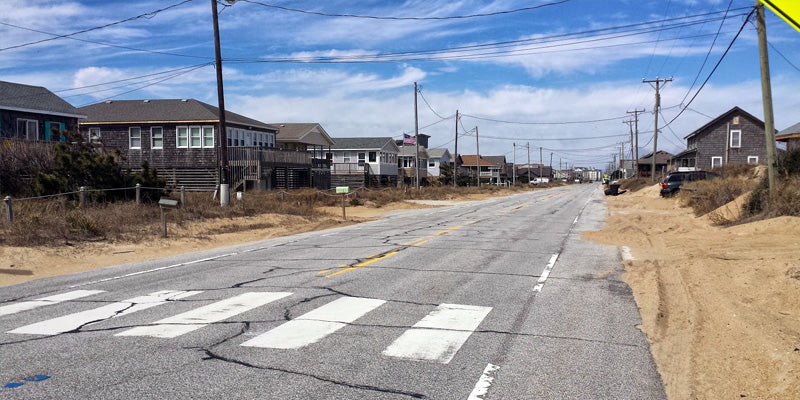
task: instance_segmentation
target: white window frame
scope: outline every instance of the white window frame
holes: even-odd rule
[[[748,156],[747,159],[747,163],[750,164],[758,164],[759,157],[757,156]],[[752,159],[752,163],[751,161]]]
[[[351,157],[351,156],[349,151],[344,151],[342,155],[342,162],[345,163],[350,163]]]
[[[19,126],[20,122],[24,121],[24,138],[30,140],[36,140],[38,137],[38,120],[34,120],[25,118],[17,118],[16,122],[17,126],[17,130],[19,130]],[[32,135],[29,130],[31,122],[33,122],[35,126],[35,129]],[[17,131],[16,137],[22,138],[23,136]]]
[[[730,148],[741,148],[742,135],[742,131],[740,130],[731,130],[730,133]],[[736,144],[734,144],[734,137],[738,138]]]
[[[163,127],[158,126],[158,127],[150,127],[151,145],[151,149],[163,149],[164,140]],[[159,140],[161,144],[157,144],[157,140]]]
[[[204,148],[213,148],[215,143],[215,135],[214,126],[206,125],[207,126],[202,126],[201,131],[201,146]],[[207,140],[210,140],[210,143],[207,143]]]
[[[189,126],[189,148],[202,148],[202,126]]]
[[[176,126],[176,148],[189,148],[189,126]],[[183,138],[185,144],[181,144],[181,139]],[[181,131],[183,131],[183,135],[181,135]]]
[[[90,143],[101,143],[101,128],[97,127],[90,127],[89,130],[88,135],[88,139]]]
[[[714,156],[712,157],[711,158],[711,168],[713,169],[719,167],[723,166],[722,161],[723,160],[721,156]],[[715,160],[718,160],[719,162],[717,166],[715,166]]]
[[[362,165],[366,163],[366,152],[357,152],[357,161],[359,165]]]
[[[141,127],[129,127],[129,149],[141,149],[142,147],[142,142]],[[138,136],[134,136],[134,131],[138,131]],[[138,145],[134,145],[134,142],[137,141],[138,139]]]

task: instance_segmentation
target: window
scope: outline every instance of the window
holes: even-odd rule
[[[730,133],[730,147],[733,148],[740,148],[741,146],[741,130],[731,130]]]
[[[738,125],[740,122],[740,117],[738,116],[734,116],[732,120],[732,124]]]
[[[202,129],[203,147],[210,148],[214,147],[214,126],[203,126]]]
[[[711,167],[712,169],[717,168],[722,166],[722,157],[711,157]]]
[[[163,127],[151,127],[150,131],[151,135],[151,148],[156,149],[163,149]]]
[[[176,129],[176,148],[188,148],[188,126],[178,126]]]
[[[100,143],[101,141],[101,132],[100,128],[89,128],[89,139],[90,143]]]
[[[748,164],[758,164],[758,156],[748,156],[747,161]]]
[[[49,131],[51,141],[60,140],[61,134],[61,123],[57,122],[50,121],[46,124],[51,128],[49,128],[50,132]],[[40,140],[45,140],[45,138],[40,138]]]
[[[25,138],[31,140],[36,140],[38,136],[38,121],[34,120],[22,119],[17,119],[17,133],[16,137],[21,138]]]
[[[189,140],[190,146],[188,147],[194,148],[198,148],[202,147],[201,136],[201,126],[189,126]]]
[[[429,161],[429,162],[428,166],[431,167],[435,167],[436,165],[435,161]]]
[[[377,159],[376,152],[372,151],[374,152],[369,152],[369,162],[376,162]]]
[[[359,165],[363,165],[365,162],[366,157],[366,153],[362,152],[359,152],[358,155],[358,161]]]
[[[343,163],[350,163],[351,158],[350,156],[350,152],[345,151],[344,153],[343,151]]]
[[[141,128],[137,127],[129,127],[129,149],[141,149]]]

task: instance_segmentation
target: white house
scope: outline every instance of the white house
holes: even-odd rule
[[[452,157],[448,149],[444,148],[436,148],[427,150],[428,158],[428,163],[427,170],[429,176],[436,177],[440,176],[440,167],[443,163],[449,165],[452,161]]]

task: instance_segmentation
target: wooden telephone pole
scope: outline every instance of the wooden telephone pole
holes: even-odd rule
[[[415,127],[415,164],[415,186],[418,190],[420,188],[419,171],[419,153],[418,130],[418,119],[417,96],[418,91],[417,86],[417,82],[414,82],[414,105]]]
[[[658,130],[658,116],[660,105],[660,84],[665,84],[672,81],[673,77],[661,79],[657,77],[653,80],[642,79],[642,83],[650,83],[655,89],[654,125],[653,150],[651,164],[651,181],[655,181],[656,167],[657,144]]]
[[[769,66],[764,11],[764,6],[760,0],[756,0],[756,16],[761,78],[762,94],[762,99],[764,114],[765,132],[769,189],[771,194],[775,192],[776,186],[776,154],[774,130],[774,119],[772,101],[771,86]]]
[[[457,186],[457,173],[458,167],[457,163],[458,151],[457,152],[458,146],[458,130],[459,116],[459,112],[460,111],[456,110],[455,121],[455,152],[453,158],[453,168],[452,172],[453,176],[453,188],[455,189]]]
[[[639,156],[638,151],[639,148],[638,143],[638,117],[639,113],[645,112],[645,109],[639,110],[634,108],[634,111],[626,111],[626,113],[630,113],[634,114],[634,156],[633,154],[634,162],[633,160],[635,174],[638,178],[638,170],[639,172],[638,163]]]

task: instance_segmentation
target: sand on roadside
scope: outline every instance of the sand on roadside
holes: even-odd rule
[[[720,399],[741,398],[800,399],[800,217],[781,217],[728,227],[713,226],[708,217],[695,217],[689,209],[681,208],[676,198],[660,198],[657,185],[635,192],[607,198],[608,214],[607,223],[601,231],[584,232],[583,239],[600,243],[628,247],[634,259],[624,261],[626,269],[623,279],[631,286],[643,320],[641,329],[646,333],[669,399]]]

